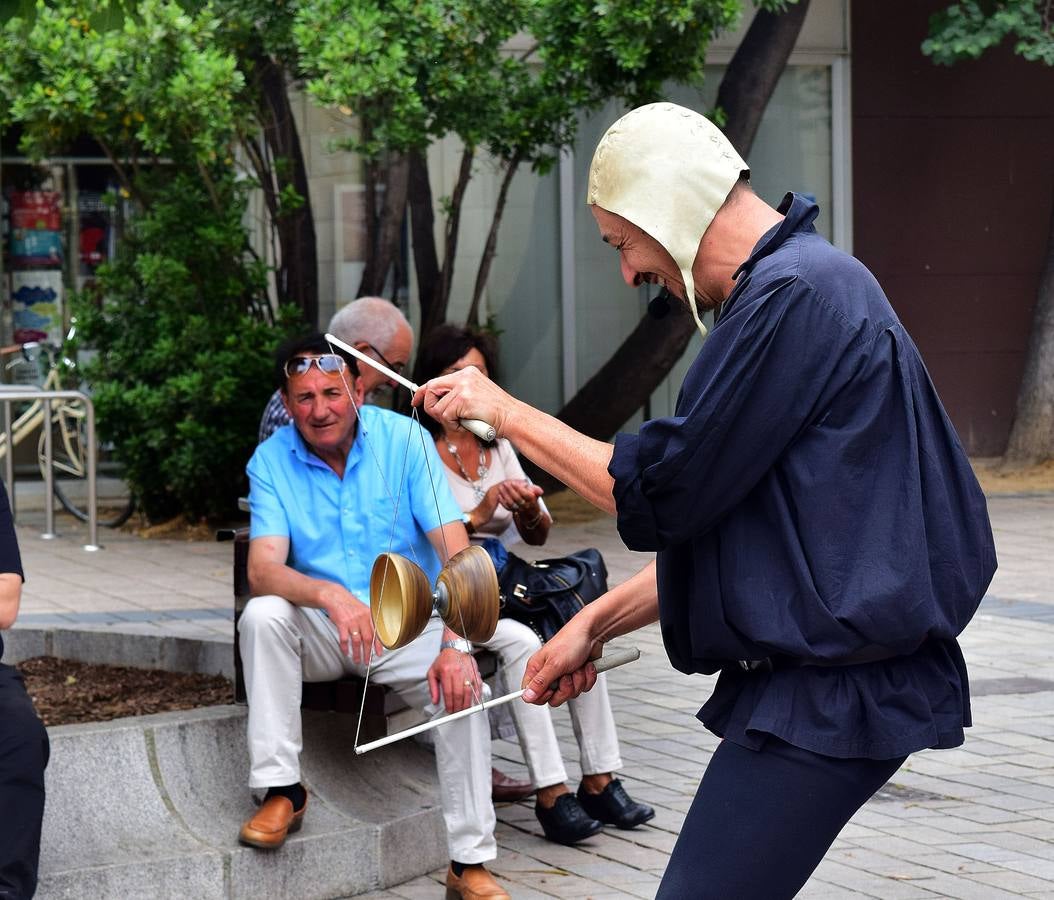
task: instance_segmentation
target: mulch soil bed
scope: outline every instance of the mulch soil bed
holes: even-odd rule
[[[46,726],[88,722],[100,722],[125,717],[233,703],[233,685],[224,677],[82,663],[53,657],[37,657],[22,661],[15,666],[23,675],[27,689],[42,720]]]

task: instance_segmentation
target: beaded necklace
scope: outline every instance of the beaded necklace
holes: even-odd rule
[[[463,478],[471,485],[477,505],[482,501],[487,492],[481,486],[489,471],[485,463],[485,452],[483,446],[479,445],[479,454],[477,480],[471,479],[468,474],[455,445],[447,440],[447,448],[457,465]]]

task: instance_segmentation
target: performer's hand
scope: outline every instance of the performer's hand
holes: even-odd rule
[[[349,592],[339,585],[332,585],[332,589],[327,589],[322,599],[322,607],[336,627],[341,649],[346,656],[350,655],[354,663],[364,665],[369,662],[371,641],[373,645],[374,657],[382,655],[384,648],[375,634],[369,607]]]
[[[573,619],[528,660],[522,686],[525,690],[523,697],[524,701],[540,705],[559,706],[593,687],[597,678],[596,667],[589,661],[599,657],[601,646],[590,638],[585,628]],[[553,691],[553,684],[558,682],[557,689]]]
[[[447,648],[440,651],[427,674],[433,706],[438,704],[441,695],[448,713],[456,712],[478,703],[482,689],[481,677],[474,656],[470,653],[464,653],[452,648]]]
[[[498,436],[503,436],[511,409],[517,402],[474,366],[469,366],[458,371],[435,378],[420,387],[413,399],[413,405],[420,406],[437,421],[457,427],[460,419],[478,419],[493,425]]]

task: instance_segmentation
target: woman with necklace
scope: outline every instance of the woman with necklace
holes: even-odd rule
[[[426,417],[423,423],[433,435],[455,497],[465,513],[465,524],[470,536],[477,543],[486,537],[495,537],[507,547],[521,540],[530,545],[541,546],[546,540],[553,520],[541,499],[542,489],[530,483],[511,444],[505,438],[486,445],[467,430],[443,427]],[[489,378],[496,367],[496,347],[492,336],[449,325],[437,328],[422,350],[421,368],[427,377],[454,372],[473,365]]]
[[[521,540],[532,545],[545,544],[553,520],[541,499],[542,489],[528,480],[510,443],[504,439],[486,446],[470,432],[463,430],[454,431],[446,429],[435,442],[448,471],[448,479],[458,502],[466,512],[465,523],[470,535],[491,536],[499,539],[506,547]],[[473,348],[454,364],[476,365],[484,372],[488,372],[482,353]]]
[[[583,778],[576,795],[570,789],[548,707],[519,703],[511,705],[517,733],[536,793],[535,812],[547,839],[571,845],[598,832],[604,824],[626,829],[643,824],[655,815],[652,807],[632,800],[613,772],[622,767],[619,747],[605,679],[602,675],[594,689],[568,704],[578,742]],[[465,523],[471,539],[478,544],[490,536],[506,546],[522,541],[537,546],[545,543],[553,521],[541,498],[543,491],[527,479],[513,447],[505,438],[486,446],[468,431],[442,427],[425,415],[421,421],[432,433],[455,498],[465,513]],[[490,378],[497,368],[496,346],[492,336],[445,324],[434,330],[424,344],[417,374],[420,382],[472,365]],[[542,645],[530,628],[509,618],[500,618],[494,637],[482,646],[498,654],[508,684],[520,685],[529,656]]]

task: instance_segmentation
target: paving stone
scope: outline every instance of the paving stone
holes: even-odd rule
[[[1025,894],[1032,895],[1051,891],[1050,880],[1038,878],[1018,872],[1003,872],[979,873],[973,876],[974,880],[1014,894]]]
[[[1000,867],[994,863],[975,860],[956,854],[954,844],[940,849],[920,847],[904,858],[921,866],[950,874],[959,875],[999,871]]]

